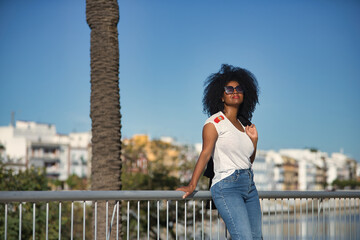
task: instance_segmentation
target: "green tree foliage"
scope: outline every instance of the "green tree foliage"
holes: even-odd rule
[[[24,171],[20,171],[17,175],[13,170],[4,169],[6,168],[0,162],[0,191],[25,191],[27,190],[32,191],[51,190],[48,186],[48,180],[46,177],[45,172],[39,169],[30,168]]]
[[[88,187],[87,182],[85,178],[81,178],[78,176],[74,174],[72,174],[66,181],[66,183],[71,190],[86,190]]]
[[[354,180],[343,180],[337,179],[333,181],[332,185],[336,188],[341,189],[348,188],[353,189],[360,188],[360,181]]]
[[[32,168],[16,173],[12,170],[6,169],[0,160],[0,191],[49,191],[52,181],[47,178],[44,170]],[[19,239],[19,223],[20,203],[7,203],[7,239]],[[33,233],[33,219],[34,203],[21,203],[21,212],[22,216],[21,220],[21,239],[32,239]],[[45,239],[46,235],[46,203],[35,203],[35,239]],[[49,239],[57,239],[59,230],[59,202],[49,202],[48,235]],[[70,239],[71,229],[71,202],[63,202],[61,209],[61,234],[63,239]],[[75,201],[74,206],[74,232],[73,230],[74,239],[82,239],[82,228],[83,204]],[[5,204],[0,204],[0,236],[4,236],[5,230]],[[86,207],[86,229],[91,229],[91,217],[92,213],[91,208],[87,203]],[[73,187],[79,187],[78,179],[72,177],[69,182],[74,183]],[[86,239],[92,239],[92,231],[86,231]]]
[[[16,174],[12,169],[6,169],[4,165],[0,162],[0,191],[24,191],[28,190],[32,191],[51,190],[48,186],[48,180],[43,170],[31,168]],[[19,215],[20,207],[19,203],[9,203],[7,206],[7,227],[8,225],[7,231],[8,239],[14,239],[18,238],[19,228]],[[29,239],[32,235],[32,217],[33,205],[30,203],[22,204],[22,239]],[[45,226],[46,210],[45,204],[37,204],[35,208],[36,216],[36,226]],[[0,204],[0,235],[4,237],[5,227],[4,217],[5,209],[5,204]],[[45,237],[45,230],[39,227],[36,230],[36,236]],[[49,231],[49,236],[53,236],[55,233],[52,228]]]

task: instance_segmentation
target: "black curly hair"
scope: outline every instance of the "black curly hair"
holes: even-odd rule
[[[257,80],[253,74],[249,71],[245,69],[226,64],[223,64],[219,72],[210,75],[206,80],[204,84],[205,88],[203,98],[203,111],[210,116],[224,109],[224,102],[223,104],[222,99],[224,92],[224,88],[228,82],[233,81],[237,81],[244,91],[244,99],[243,103],[239,107],[238,115],[237,117],[242,123],[246,125],[250,125],[251,121],[252,115],[258,102],[259,89]]]

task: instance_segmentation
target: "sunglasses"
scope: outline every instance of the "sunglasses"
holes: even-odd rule
[[[235,89],[236,91],[236,92],[241,94],[245,92],[244,91],[241,87],[240,85],[236,86],[235,88],[231,86],[225,86],[224,89],[226,94],[233,94]]]

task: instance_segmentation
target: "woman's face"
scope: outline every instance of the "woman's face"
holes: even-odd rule
[[[224,89],[224,92],[222,100],[223,101],[225,105],[234,106],[240,106],[244,99],[244,96],[243,91],[241,87],[238,82],[234,81],[231,81],[227,83]]]

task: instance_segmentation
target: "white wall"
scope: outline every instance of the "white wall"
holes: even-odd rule
[[[14,127],[10,126],[6,126],[8,127],[0,127],[0,143],[4,145],[6,154],[8,156],[8,160],[12,160],[18,163],[22,163],[25,164],[26,162],[26,151],[27,141],[25,137],[20,137],[22,136],[15,137],[14,134]]]

